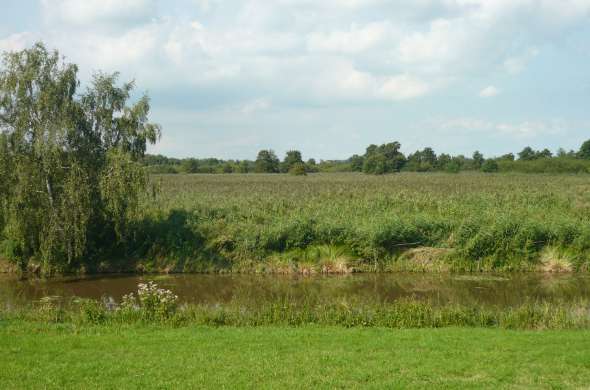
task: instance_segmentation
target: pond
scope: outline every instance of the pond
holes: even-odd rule
[[[313,300],[338,301],[390,302],[406,297],[427,300],[436,304],[448,304],[515,306],[530,300],[561,301],[572,301],[590,298],[590,275],[582,274],[508,273],[498,274],[405,273],[386,273],[382,274],[356,274],[336,276],[291,276],[234,274],[230,275],[215,275],[193,274],[134,276],[124,275],[53,279],[19,279],[13,276],[0,274],[0,306],[13,307],[26,304],[46,296],[70,297],[75,296],[91,298],[111,297],[118,301],[123,295],[136,290],[138,284],[152,279],[160,286],[174,291],[182,302],[204,304],[219,304],[234,301],[262,302],[283,299],[295,301]]]

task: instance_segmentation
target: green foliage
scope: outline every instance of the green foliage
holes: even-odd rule
[[[519,160],[528,161],[544,158],[551,158],[552,156],[552,152],[547,149],[545,149],[541,151],[536,151],[531,148],[532,147],[526,146],[522,151],[518,153],[519,159]]]
[[[436,153],[434,152],[432,148],[428,147],[421,151],[417,151],[414,153],[409,155],[408,158],[406,168],[407,170],[414,171],[423,172],[435,169],[438,164]],[[443,156],[443,160],[447,161],[447,156]]]
[[[318,165],[314,159],[309,159],[306,165],[307,172],[362,172],[382,174],[401,170],[419,172],[439,171],[451,173],[462,171],[480,171],[486,160],[480,152],[476,151],[470,159],[462,155],[454,156],[443,153],[437,156],[433,149],[428,147],[409,155],[407,161],[399,151],[400,145],[396,142],[384,145],[370,145],[363,156],[355,155],[345,160],[321,160]],[[554,156],[548,149],[536,151],[529,147],[524,148],[519,154],[519,158],[516,162],[514,154],[509,153],[493,159],[498,163],[498,172],[514,171],[532,173],[581,173],[587,170],[590,152],[586,153],[590,146],[590,141],[587,141],[576,154],[572,149],[568,153],[561,147]],[[145,156],[143,162],[151,173],[176,173],[180,172],[195,173],[246,173],[255,171],[256,164],[250,161],[240,161],[211,159],[186,159],[182,160],[160,156]],[[290,151],[278,168],[280,172],[286,173],[294,163],[302,162],[300,151]],[[262,172],[276,172],[276,160],[265,152],[259,165]]]
[[[322,245],[346,247],[356,261],[348,265],[360,271],[387,269],[414,268],[413,263],[403,267],[395,265],[399,257],[412,248],[423,247],[445,250],[445,268],[456,270],[536,270],[542,252],[547,245],[572,251],[572,270],[590,269],[590,228],[590,191],[586,175],[494,175],[493,180],[486,174],[476,172],[462,175],[401,173],[397,175],[377,176],[349,173],[312,175],[305,177],[286,175],[173,175],[153,177],[161,190],[154,196],[150,191],[141,196],[139,212],[127,230],[126,253],[120,253],[127,261],[127,270],[179,272],[192,271],[206,272],[219,270],[281,272],[282,265],[267,263],[282,253]],[[294,258],[287,272],[304,272],[303,266]],[[307,269],[323,272],[320,264],[315,263]]]
[[[559,302],[532,301],[515,306],[504,307],[488,305],[435,304],[413,298],[402,298],[390,303],[348,300],[344,298],[338,302],[332,302],[319,298],[312,298],[299,302],[279,297],[267,302],[233,300],[227,303],[215,305],[183,305],[182,309],[178,309],[178,297],[171,291],[160,288],[152,282],[147,284],[140,284],[137,293],[124,296],[119,306],[115,302],[74,299],[71,304],[59,303],[52,298],[44,298],[37,307],[25,309],[15,315],[5,310],[1,313],[6,317],[15,317],[43,323],[74,323],[104,325],[147,323],[169,326],[190,325],[254,327],[259,326],[287,326],[296,327],[309,325],[338,327],[419,328],[437,328],[452,327],[522,329],[590,329],[590,320],[587,315],[587,301]]]
[[[61,271],[74,266],[95,251],[96,247],[109,243],[101,240],[124,239],[127,220],[137,204],[138,194],[143,189],[147,179],[137,161],[142,157],[148,142],[153,143],[159,138],[160,126],[148,122],[149,98],[143,95],[132,107],[126,104],[133,88],[133,82],[117,87],[117,74],[96,74],[86,92],[78,93],[77,67],[73,64],[61,63],[58,52],[50,52],[40,43],[30,49],[6,54],[0,74],[0,119],[2,156],[0,160],[0,194],[3,205],[0,229],[3,240],[12,243],[12,256],[24,269],[31,258],[41,262],[43,272]]]
[[[459,173],[461,169],[461,163],[455,158],[453,158],[453,159],[444,165],[444,168],[447,173]]]
[[[354,172],[363,172],[364,158],[365,157],[354,154],[350,159],[350,163],[351,169]]]
[[[280,166],[279,160],[273,150],[261,150],[258,154],[255,164],[256,168],[255,168],[257,173],[279,173],[279,164]]]
[[[294,165],[299,164],[304,164],[302,158],[302,156],[300,152],[296,150],[290,150],[292,151],[287,151],[286,155],[282,164],[281,165],[281,172],[290,172]]]
[[[397,172],[402,168],[405,163],[405,157],[399,150],[401,146],[399,142],[391,142],[393,143],[384,144],[379,146],[375,145],[370,145],[367,149],[364,157],[363,172],[373,174],[381,174]]]
[[[578,174],[583,173],[590,173],[590,161],[571,157],[556,157],[554,158],[544,158],[529,160],[522,160],[520,159],[515,161],[505,160],[498,160],[499,172],[541,173],[559,174],[562,173],[574,173]]]
[[[136,295],[131,293],[124,296],[121,303],[120,310],[124,318],[140,318],[145,321],[164,321],[171,318],[176,312],[177,308],[178,297],[169,290],[160,288],[152,281],[145,283],[139,283]]]
[[[292,175],[299,176],[303,176],[307,175],[306,167],[304,163],[300,162],[299,163],[295,163],[290,167],[289,172]]]
[[[481,169],[482,171],[488,173],[493,173],[498,171],[499,170],[499,166],[497,162],[492,159],[488,159],[482,164]]]
[[[590,160],[590,140],[586,140],[582,145],[578,153],[578,157],[582,159],[589,160]]]
[[[473,154],[472,158],[473,162],[473,165],[475,169],[481,169],[482,166],[485,160],[483,155],[478,151],[475,151]]]
[[[312,158],[310,158],[305,164],[305,168],[306,172],[313,173],[315,173],[319,171],[316,161]]]
[[[197,159],[191,158],[186,159],[182,160],[181,166],[183,171],[187,173],[198,173],[199,169],[199,163]]]

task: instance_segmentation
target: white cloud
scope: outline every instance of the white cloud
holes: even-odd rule
[[[542,135],[553,135],[563,133],[566,129],[568,125],[562,121],[525,121],[518,123],[501,123],[496,125],[496,129],[501,133],[521,138],[533,138]]]
[[[158,2],[151,0],[41,0],[45,23],[40,33],[15,34],[0,40],[0,48],[21,48],[39,35],[52,47],[58,48],[86,72],[99,69],[110,71],[120,70],[125,78],[136,78],[139,84],[153,90],[182,86],[194,90],[213,87],[218,100],[226,97],[228,106],[236,105],[236,101],[254,101],[260,96],[271,96],[273,103],[288,101],[319,103],[350,101],[387,102],[419,98],[447,88],[467,78],[483,78],[500,67],[512,74],[522,73],[544,44],[560,40],[573,28],[587,22],[590,0],[565,0],[558,2],[546,0],[421,0],[394,2],[383,0],[328,0],[319,2],[310,0],[249,0],[241,1],[195,0],[180,11],[158,11]],[[483,98],[499,94],[497,87],[490,86],[479,92]],[[166,9],[175,7],[172,1]]]
[[[421,80],[405,74],[387,78],[379,90],[379,95],[392,100],[402,100],[416,98],[424,95],[430,92],[431,86]]]
[[[21,50],[25,48],[31,44],[35,39],[35,34],[27,32],[19,33],[12,34],[0,40],[0,52],[7,51],[14,51]]]
[[[504,67],[508,73],[513,74],[517,74],[522,72],[530,61],[539,54],[539,50],[536,48],[530,48],[520,55],[507,58],[503,63]]]
[[[271,105],[271,102],[267,99],[263,98],[260,98],[253,100],[246,103],[241,107],[240,111],[244,114],[248,114],[269,109]]]
[[[490,85],[481,90],[479,94],[480,97],[485,98],[494,97],[498,95],[501,91],[497,88],[494,86]]]
[[[309,34],[307,38],[309,51],[328,52],[356,53],[371,49],[385,39],[387,34],[391,32],[390,26],[385,22],[376,22],[361,26],[353,24],[348,31],[314,32]]]
[[[84,70],[122,70],[124,77],[136,77],[139,83],[153,89],[183,85],[195,89],[220,86],[231,102],[233,95],[248,93],[250,101],[259,96],[281,95],[281,100],[297,100],[309,103],[346,100],[361,101],[393,101],[418,98],[452,85],[467,77],[480,77],[499,67],[513,74],[522,72],[538,52],[537,47],[560,36],[573,26],[585,22],[590,6],[590,0],[565,0],[558,3],[547,0],[420,0],[394,3],[384,0],[328,0],[320,2],[309,0],[253,0],[241,1],[197,0],[180,12],[158,12],[156,0],[41,0],[45,24],[42,35],[49,45],[58,48]],[[22,46],[22,41],[32,41],[31,36],[0,41],[5,47]],[[493,88],[481,90],[481,96],[494,96],[499,92]]]
[[[155,14],[157,2],[154,0],[86,0],[82,1],[76,0],[41,0],[44,14],[50,23],[58,23],[87,28],[90,27],[96,27],[100,24],[105,24],[112,25],[120,23],[127,25],[141,23],[150,20]]]
[[[541,136],[565,134],[567,130],[579,126],[579,124],[561,119],[544,120],[504,121],[494,121],[476,118],[465,117],[463,118],[456,118],[430,121],[426,122],[427,126],[438,129],[444,133],[449,134],[461,134],[466,135],[475,133],[480,134],[494,135],[519,139],[530,139]]]

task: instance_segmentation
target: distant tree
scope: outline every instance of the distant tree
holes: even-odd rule
[[[563,158],[567,157],[568,153],[567,152],[564,148],[560,147],[557,151],[556,153],[556,157],[561,158]]]
[[[493,159],[486,159],[482,165],[480,169],[484,172],[489,173],[497,172],[499,169],[498,163]]]
[[[452,157],[450,155],[443,153],[442,154],[438,156],[436,163],[436,167],[440,169],[446,169],[446,166],[452,161]]]
[[[473,162],[473,164],[476,169],[480,169],[482,166],[485,160],[483,154],[482,155],[479,151],[475,151],[472,156]]]
[[[552,152],[548,149],[546,148],[541,151],[536,153],[536,158],[551,158],[552,156]]]
[[[516,160],[515,159],[515,157],[513,153],[507,153],[509,154],[505,154],[499,157],[499,160],[512,161]]]
[[[365,156],[367,156],[376,153],[378,149],[378,146],[374,144],[370,144],[366,149]]]
[[[535,152],[531,147],[528,146],[524,148],[523,149],[522,151],[518,153],[519,159],[519,160],[523,160],[525,161],[530,160],[534,160],[535,159],[537,154]]]
[[[379,153],[374,153],[367,156],[364,160],[363,171],[366,173],[374,174],[378,175],[388,173],[389,171],[387,160],[383,154]]]
[[[446,172],[451,173],[459,173],[462,167],[460,160],[455,157],[453,157],[445,166],[444,168]]]
[[[238,172],[241,173],[248,173],[250,169],[249,168],[249,164],[247,160],[243,160],[238,163]]]
[[[586,140],[582,145],[578,153],[577,154],[578,157],[582,159],[590,160],[590,140]]]
[[[235,172],[234,171],[234,167],[232,163],[230,162],[225,162],[222,166],[222,172],[226,174]]]
[[[543,158],[550,158],[554,155],[552,153],[549,149],[546,148],[541,151],[536,151],[532,149],[533,148],[526,146],[519,154],[518,152],[519,158],[519,159],[525,161],[529,161],[538,159]]]
[[[181,167],[184,172],[189,173],[197,173],[199,170],[199,163],[197,159],[192,158],[189,158],[182,160]]]
[[[279,173],[279,160],[273,150],[261,150],[258,154],[255,164],[256,168],[256,172],[261,173]]]
[[[92,78],[85,92],[78,91],[77,65],[65,63],[57,51],[50,52],[39,42],[31,48],[6,54],[0,72],[0,218],[2,238],[11,243],[9,256],[24,268],[31,258],[40,261],[43,272],[63,271],[80,265],[101,248],[127,240],[130,217],[136,210],[140,194],[145,190],[147,178],[141,164],[148,143],[155,143],[160,136],[160,127],[148,121],[150,106],[148,97],[144,95],[134,104],[128,105],[134,86],[133,82],[117,86],[118,74],[98,73]]]
[[[318,167],[315,159],[311,158],[305,163],[305,165],[306,171],[311,173],[318,172]]]
[[[291,151],[287,151],[286,155],[281,166],[281,171],[284,172],[288,172],[294,164],[303,164],[302,156],[299,150],[291,150]]]
[[[392,143],[383,144],[379,146],[374,145],[370,145],[367,149],[364,157],[363,170],[365,173],[378,174],[397,172],[402,168],[406,161],[405,157],[399,150],[401,146],[399,142],[390,142]]]
[[[467,158],[463,155],[457,155],[452,158],[452,160],[457,162],[462,170],[463,169],[464,169],[467,164],[468,166],[469,159]]]
[[[289,174],[297,176],[302,176],[307,175],[305,164],[301,162],[299,162],[292,165],[288,172]]]
[[[354,172],[361,172],[363,171],[364,157],[355,154],[350,158],[351,170]]]
[[[429,171],[434,169],[438,165],[438,160],[436,154],[431,147],[425,147],[422,151],[418,151],[408,156],[406,168],[407,170],[423,172]]]
[[[429,163],[431,166],[435,166],[437,163],[437,156],[433,149],[429,147],[426,147],[422,152],[422,160],[425,162]]]

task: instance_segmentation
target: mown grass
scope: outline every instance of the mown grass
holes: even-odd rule
[[[274,327],[240,328],[185,327],[177,328],[139,325],[127,326],[95,326],[75,327],[59,325],[43,325],[19,321],[1,321],[0,326],[0,382],[7,389],[45,388],[49,389],[86,388],[421,388],[584,388],[590,381],[590,333],[586,331],[515,331],[484,329],[430,329],[394,330],[378,328],[305,327],[301,328]]]
[[[379,176],[346,173],[342,174],[317,174],[300,177],[282,175],[152,175],[153,188],[144,198],[142,209],[134,220],[131,236],[125,247],[123,258],[140,260],[132,269],[144,271],[195,272],[222,271],[261,272],[334,272],[412,270],[550,270],[554,271],[587,270],[590,262],[590,182],[587,175],[564,175],[407,173]],[[105,252],[103,264],[97,259],[94,270],[117,268],[111,261],[115,254]]]

